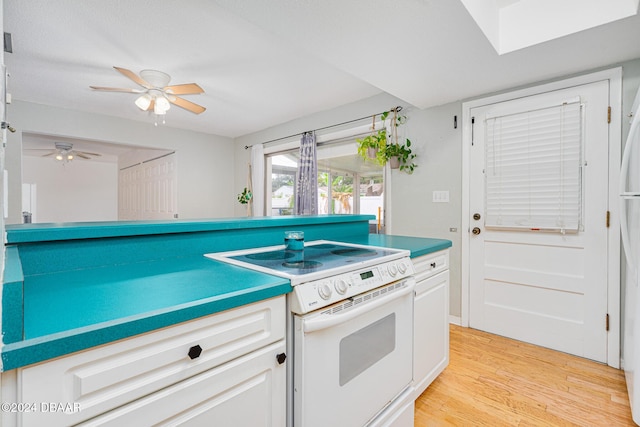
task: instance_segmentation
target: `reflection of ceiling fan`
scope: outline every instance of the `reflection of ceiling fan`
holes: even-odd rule
[[[180,95],[199,94],[204,92],[202,88],[195,83],[183,84],[168,86],[171,78],[168,74],[155,70],[142,70],[139,76],[130,70],[113,66],[115,69],[142,87],[144,89],[116,88],[96,86],[89,86],[95,90],[117,92],[124,92],[142,94],[136,99],[135,103],[142,111],[152,111],[158,115],[165,115],[171,104],[176,105],[189,111],[196,114],[200,114],[206,110],[204,107],[177,96],[175,95]]]
[[[55,142],[55,149],[29,149],[29,151],[49,151],[41,156],[44,157],[55,156],[55,160],[68,162],[73,160],[76,156],[84,159],[89,160],[93,157],[97,157],[101,156],[101,154],[82,151],[74,150],[73,148],[73,144],[64,142]]]

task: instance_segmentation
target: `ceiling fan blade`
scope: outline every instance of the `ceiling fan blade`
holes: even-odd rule
[[[81,158],[89,160],[92,158],[84,154],[79,152],[75,152],[75,156],[76,155]]]
[[[133,81],[141,86],[147,88],[145,89],[150,89],[153,87],[149,83],[130,70],[114,66],[114,70],[115,69]]]
[[[200,114],[206,110],[206,108],[182,98],[178,97],[170,96],[168,98],[171,103],[176,105],[189,111],[196,114]]]
[[[193,94],[197,94],[204,93],[204,90],[200,86],[195,83],[187,83],[189,84],[184,84],[168,86],[164,88],[164,91],[170,94],[177,95]]]
[[[89,152],[83,151],[74,151],[76,154],[81,155],[81,154],[84,155],[89,156],[100,157],[101,155],[102,154]]]
[[[42,155],[42,157],[46,157],[54,155],[56,152],[57,151],[52,151],[52,152]]]
[[[91,89],[103,91],[119,92],[136,93],[142,93],[146,92],[145,90],[128,88],[116,88],[108,87],[94,86],[90,86]]]
[[[155,103],[155,99],[151,99],[149,107],[145,110],[148,111],[153,111],[154,109]]]

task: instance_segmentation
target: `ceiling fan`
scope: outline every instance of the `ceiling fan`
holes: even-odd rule
[[[144,111],[152,111],[158,115],[164,115],[169,110],[171,103],[193,113],[198,114],[204,112],[206,108],[176,95],[187,95],[204,93],[203,89],[195,83],[182,84],[168,86],[171,78],[168,74],[155,70],[144,70],[140,71],[139,76],[130,70],[113,66],[116,70],[128,78],[142,87],[144,89],[122,88],[117,88],[97,86],[90,86],[93,90],[116,92],[136,93],[141,95],[135,101],[136,106]]]
[[[65,142],[55,142],[55,149],[27,149],[30,151],[49,151],[41,156],[44,157],[55,156],[55,160],[68,162],[73,160],[76,156],[84,159],[89,160],[93,157],[100,157],[102,154],[83,151],[75,150],[73,148],[73,144]]]

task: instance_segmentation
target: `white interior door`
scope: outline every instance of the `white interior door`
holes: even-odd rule
[[[177,219],[177,168],[175,154],[165,156],[142,163],[119,171],[119,180],[118,189],[119,197],[118,216],[119,220]]]
[[[607,226],[609,149],[607,111],[609,103],[609,80],[597,82],[470,109],[473,120],[473,144],[470,149],[469,191],[470,227],[469,247],[469,325],[475,328],[603,362],[607,361],[607,330],[608,230]],[[577,131],[568,129],[571,114],[578,119],[577,130],[580,143],[577,163],[558,161],[559,175],[554,175],[546,169],[552,162],[537,162],[538,150],[550,150],[549,159],[562,158],[575,148],[563,144]],[[523,119],[519,131],[525,130],[525,136],[519,140],[509,135],[509,127],[501,125],[512,119]],[[504,174],[495,170],[500,167],[518,171],[520,181],[511,186]],[[559,137],[545,135],[546,119],[535,122],[538,114],[549,116],[549,132],[559,132]],[[542,195],[548,188],[536,180],[547,173],[551,178],[548,187],[551,195]],[[537,145],[533,140],[539,137],[547,139],[545,144]],[[511,157],[511,147],[520,153]],[[524,209],[528,220],[519,217]],[[510,147],[501,138],[511,141]],[[549,202],[555,196],[559,202]]]

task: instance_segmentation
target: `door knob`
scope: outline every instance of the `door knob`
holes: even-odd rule
[[[481,233],[481,229],[477,227],[475,227],[472,229],[472,233],[475,235],[479,235]]]
[[[481,215],[478,213],[474,213],[473,215],[473,219],[475,220],[479,220],[481,219]]]

